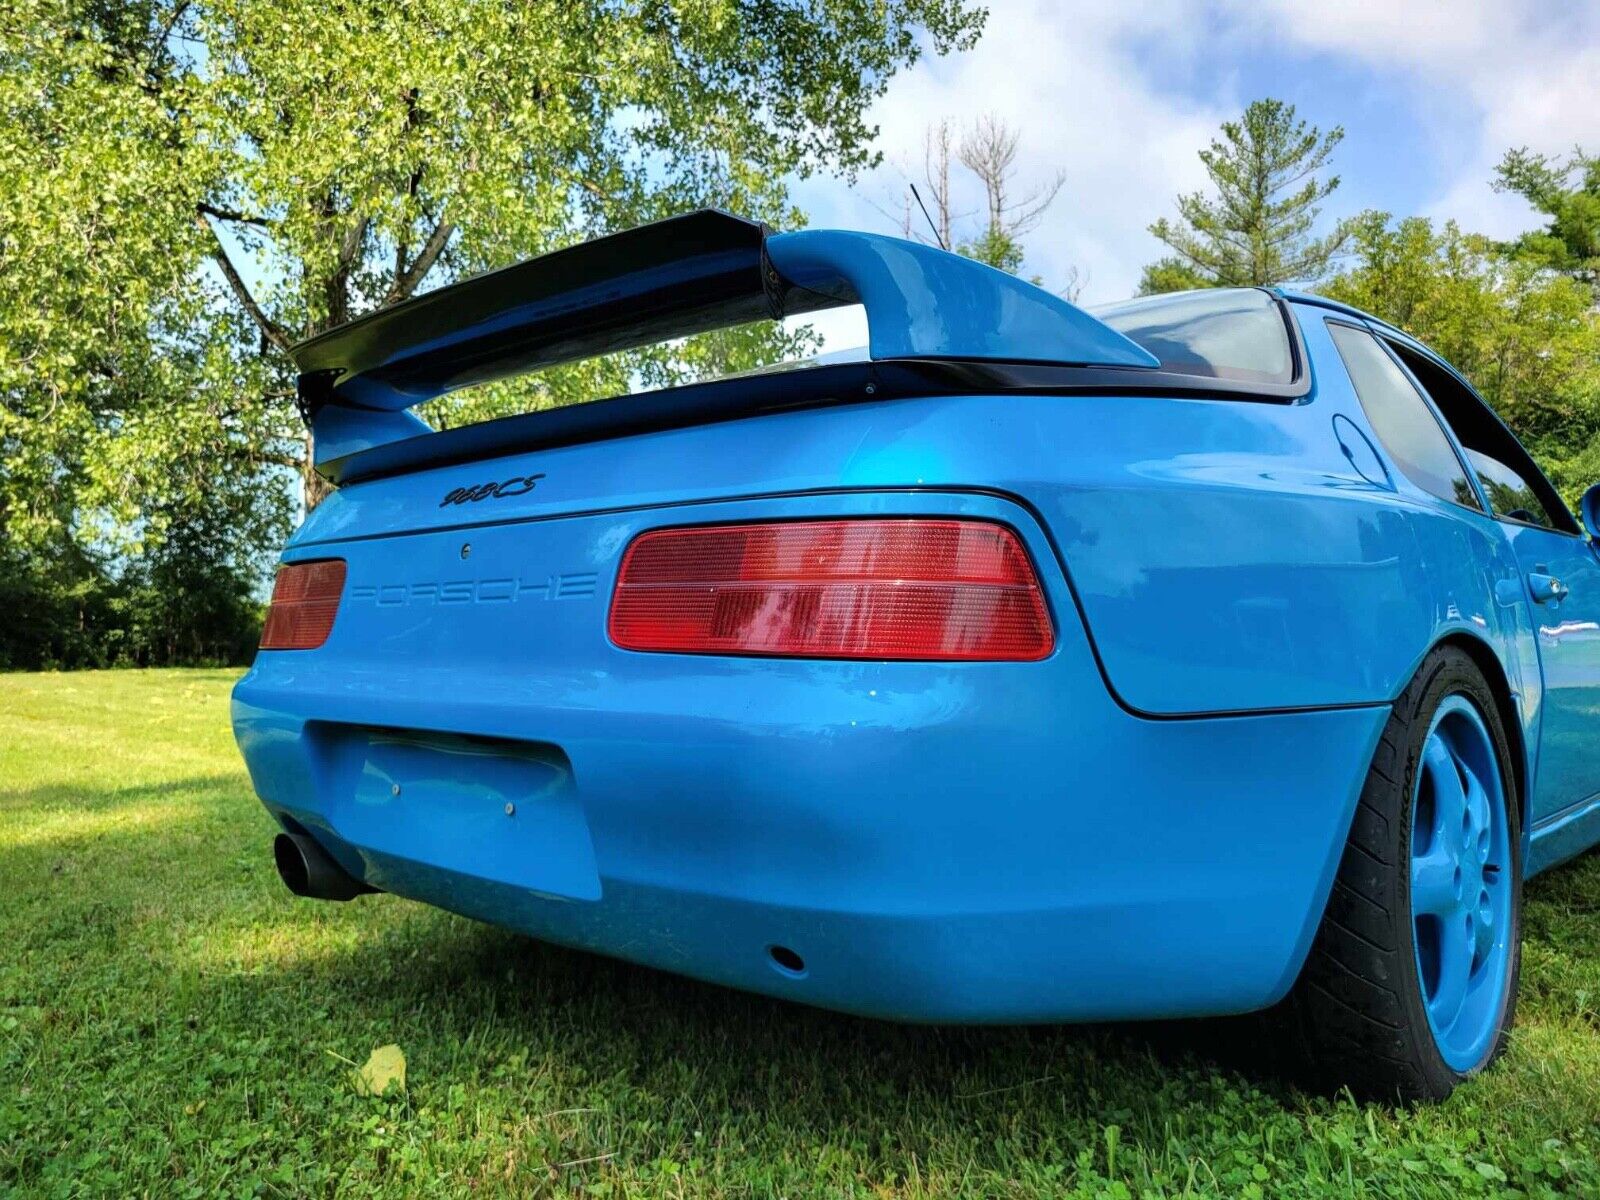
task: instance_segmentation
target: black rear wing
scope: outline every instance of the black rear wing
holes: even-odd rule
[[[601,238],[457,283],[358,319],[293,347],[301,407],[314,433],[317,466],[334,477],[347,476],[351,455],[432,433],[408,408],[451,390],[557,364],[755,321],[859,303],[866,308],[872,359],[1044,363],[1154,370],[1158,361],[1137,345],[1066,301],[1002,272],[928,246],[870,234],[818,230],[775,235],[762,225],[715,210],[704,210]]]

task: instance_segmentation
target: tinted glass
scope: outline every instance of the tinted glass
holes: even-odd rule
[[[1099,319],[1156,356],[1167,371],[1250,382],[1290,383],[1293,375],[1293,358],[1287,330],[1279,307],[1269,294],[1256,289],[1219,289],[1152,296],[1089,310]]]
[[[1370,424],[1397,466],[1414,484],[1440,498],[1474,508],[1480,507],[1463,468],[1441,427],[1412,382],[1372,335],[1352,327],[1332,323],[1328,325]]]
[[[1439,363],[1402,342],[1390,341],[1389,345],[1434,404],[1435,409],[1465,452],[1495,515],[1578,536],[1581,529],[1529,454],[1486,404],[1462,380]]]
[[[1524,478],[1509,466],[1483,452],[1467,448],[1467,455],[1482,484],[1494,515],[1554,529],[1554,523],[1535,491]]]

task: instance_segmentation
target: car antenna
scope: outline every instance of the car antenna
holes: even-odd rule
[[[948,251],[949,247],[945,243],[926,206],[923,202],[914,183],[909,183],[909,187],[912,194],[927,221],[934,236],[936,244],[942,249]]]

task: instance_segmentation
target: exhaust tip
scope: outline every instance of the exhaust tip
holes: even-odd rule
[[[295,896],[336,901],[345,901],[376,890],[345,872],[316,842],[307,836],[280,832],[273,841],[274,861],[282,882]]]
[[[296,844],[294,836],[281,832],[274,838],[273,853],[275,865],[283,883],[296,896],[307,896],[308,869],[304,858]]]

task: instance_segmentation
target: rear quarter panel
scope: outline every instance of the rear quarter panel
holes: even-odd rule
[[[1128,399],[1097,414],[1090,451],[1061,481],[1038,492],[1038,504],[1056,535],[1108,678],[1122,700],[1136,711],[1164,715],[1383,702],[1399,694],[1425,650],[1451,633],[1475,638],[1492,647],[1532,714],[1538,708],[1539,680],[1530,624],[1514,559],[1500,529],[1486,516],[1422,493],[1394,469],[1377,445],[1317,309],[1299,313],[1313,378],[1308,398],[1295,405]]]

